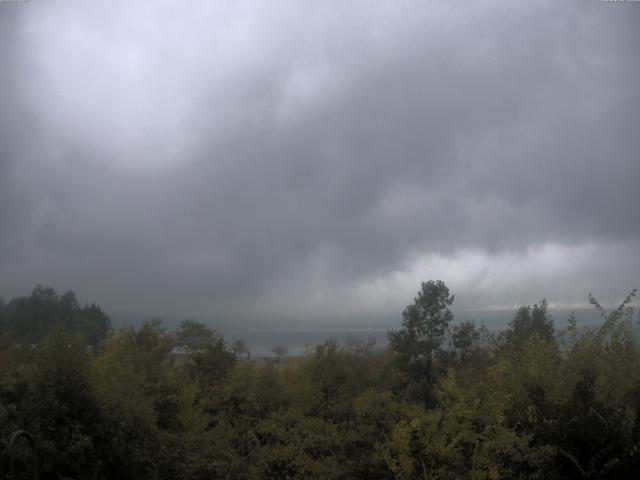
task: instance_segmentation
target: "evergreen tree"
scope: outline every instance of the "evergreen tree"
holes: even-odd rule
[[[534,335],[545,341],[551,341],[554,337],[554,330],[553,321],[548,317],[547,310],[548,303],[544,298],[540,303],[532,306],[521,306],[509,324],[509,327],[505,333],[504,337],[508,345],[514,349],[521,349],[527,342]]]
[[[455,299],[450,293],[448,288],[442,280],[424,282],[413,304],[407,306],[402,314],[403,318],[401,330],[389,332],[390,347],[397,353],[400,367],[406,374],[406,386],[411,396],[428,404],[434,400],[433,389],[436,378],[435,357],[442,351],[441,347],[453,316],[450,307]]]

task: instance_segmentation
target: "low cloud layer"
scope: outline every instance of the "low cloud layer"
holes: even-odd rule
[[[0,103],[0,295],[6,298],[27,292],[37,283],[52,284],[113,309],[261,323],[261,319],[365,319],[368,314],[398,316],[398,307],[410,302],[422,279],[441,278],[449,283],[464,308],[498,307],[533,302],[544,296],[561,306],[579,304],[590,290],[613,302],[639,283],[640,215],[638,211],[640,168],[640,63],[638,59],[640,4],[596,2],[404,2],[280,3],[279,8],[263,2],[110,2],[99,5],[62,2],[0,3]]]

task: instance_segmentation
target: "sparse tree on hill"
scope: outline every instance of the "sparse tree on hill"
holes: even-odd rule
[[[272,348],[272,351],[276,356],[279,359],[287,355],[288,351],[286,347],[281,345],[277,345]]]
[[[251,353],[250,349],[243,340],[236,340],[233,344],[231,348],[232,351],[239,357],[244,357],[249,358],[251,357]]]

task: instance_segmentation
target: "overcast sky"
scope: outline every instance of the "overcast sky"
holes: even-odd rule
[[[423,280],[442,279],[451,287],[459,309],[500,308],[547,299],[555,306],[581,306],[590,291],[605,302],[619,301],[640,281],[640,3],[595,1],[333,1],[153,1],[35,1],[0,3],[0,297],[26,295],[38,283],[76,292],[81,300],[94,301],[111,310],[249,322],[258,326],[270,319],[313,322],[387,317],[398,323],[401,309],[413,299]]]

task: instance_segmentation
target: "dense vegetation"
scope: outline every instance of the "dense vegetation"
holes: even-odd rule
[[[36,344],[51,334],[53,328],[57,326],[81,336],[86,344],[95,346],[107,337],[110,327],[109,319],[96,304],[80,306],[75,294],[70,291],[59,296],[54,289],[37,286],[29,297],[13,298],[6,306],[0,298],[0,349],[4,350],[14,343]]]
[[[218,334],[196,321],[185,321],[177,331],[165,331],[158,321],[112,331],[98,306],[79,307],[72,293],[58,297],[53,290],[37,288],[31,296],[0,305],[2,350],[0,358],[0,436],[4,441],[16,429],[28,429],[37,440],[42,463],[42,478],[109,479],[242,479],[581,478],[634,478],[640,468],[640,351],[632,332],[632,294],[615,310],[607,314],[592,297],[590,302],[604,314],[599,329],[583,329],[572,316],[563,330],[555,331],[545,303],[519,308],[505,333],[494,335],[470,322],[455,324],[449,308],[454,300],[444,282],[424,282],[416,299],[403,313],[402,326],[390,334],[390,347],[378,352],[367,342],[341,347],[331,339],[298,358],[249,359],[241,349],[232,350]],[[5,451],[0,466],[6,470],[8,459]]]

